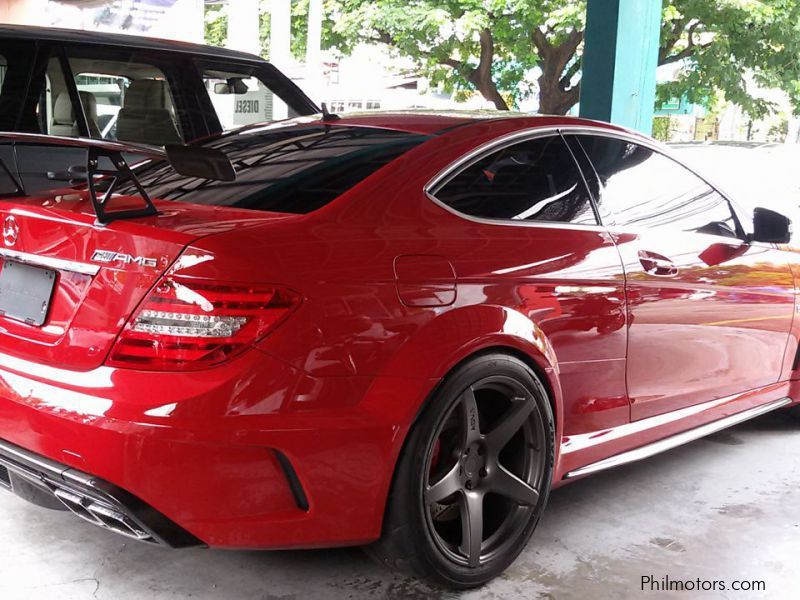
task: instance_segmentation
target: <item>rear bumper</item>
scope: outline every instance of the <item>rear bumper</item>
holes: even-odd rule
[[[29,500],[35,501],[38,494],[44,505],[49,501],[54,505],[59,504],[81,518],[95,525],[132,539],[178,548],[202,545],[202,542],[153,508],[131,494],[110,483],[35,454],[0,439],[0,487],[5,487]]]
[[[173,546],[186,545],[141,511],[152,511],[185,533],[191,542],[226,548],[284,548],[350,545],[372,541],[380,535],[384,504],[393,469],[407,427],[430,382],[388,378],[313,378],[256,349],[216,369],[190,373],[159,373],[106,368],[77,373],[45,367],[0,354],[0,433],[7,464],[10,447],[28,458],[13,468],[42,483],[54,495],[57,488],[103,508],[117,511],[155,541]],[[52,469],[30,469],[30,463],[47,463]]]

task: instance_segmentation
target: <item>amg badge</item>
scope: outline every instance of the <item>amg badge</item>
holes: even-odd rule
[[[96,250],[92,256],[92,261],[107,264],[118,262],[125,264],[137,264],[144,267],[157,267],[157,259],[137,256],[132,256],[128,254],[120,253],[108,250]]]

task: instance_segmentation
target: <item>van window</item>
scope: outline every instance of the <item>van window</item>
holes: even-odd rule
[[[100,58],[70,58],[70,62],[91,136],[95,138],[161,146],[169,144],[181,144],[184,140],[176,111],[171,87],[163,71],[154,65],[141,61],[116,61]]]
[[[130,87],[132,80],[126,77],[112,75],[105,73],[79,73],[75,78],[77,87],[82,96],[84,107],[87,111],[88,123],[93,137],[109,140],[117,140],[117,121],[126,90]]]
[[[297,112],[288,107],[272,89],[262,79],[255,68],[251,69],[244,68],[235,71],[214,67],[200,63],[200,67],[205,87],[223,130],[227,131],[247,125],[299,116]]]
[[[35,62],[35,45],[30,42],[0,41],[0,131],[21,131],[37,133],[41,132],[41,125],[35,112],[35,108],[38,102],[38,89],[32,91],[31,80],[31,75]],[[23,112],[27,106],[27,113]]]
[[[50,135],[65,137],[80,137],[78,114],[75,109],[59,58],[54,57],[49,60],[45,77],[45,86],[40,95],[37,111],[41,132]]]

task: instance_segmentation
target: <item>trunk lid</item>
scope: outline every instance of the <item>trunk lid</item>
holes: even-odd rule
[[[202,237],[294,217],[289,215],[171,202],[155,202],[160,214],[150,217],[116,221],[108,226],[99,226],[86,195],[71,190],[62,194],[0,202],[0,222],[3,234],[0,243],[0,266],[9,261],[18,278],[20,272],[53,278],[52,292],[41,324],[22,321],[18,315],[0,314],[0,352],[26,359],[76,370],[90,370],[102,364],[126,321],[151,288],[187,246]],[[26,301],[43,308],[42,291],[32,285],[30,291],[22,289],[23,307]],[[12,278],[0,269],[0,291]],[[13,304],[8,293],[5,299],[0,296],[0,309]],[[125,202],[115,199],[114,208],[125,208]],[[131,198],[131,205],[141,203],[141,198]],[[21,263],[34,269],[16,268]]]

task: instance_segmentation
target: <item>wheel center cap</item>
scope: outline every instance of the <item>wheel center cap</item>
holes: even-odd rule
[[[479,471],[482,465],[482,462],[479,457],[475,454],[470,454],[466,459],[464,463],[464,472],[468,477],[472,477],[476,475]]]
[[[466,451],[462,457],[461,464],[461,469],[463,477],[467,479],[471,479],[477,477],[485,467],[486,463],[485,458],[479,450],[478,446],[471,446]]]

